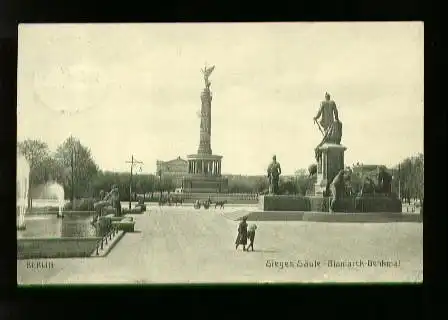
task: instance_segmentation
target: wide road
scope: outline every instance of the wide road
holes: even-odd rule
[[[148,283],[292,282],[383,282],[422,281],[423,257],[423,225],[419,223],[365,223],[273,222],[257,222],[258,227],[254,252],[235,251],[234,241],[238,222],[229,219],[231,209],[196,210],[190,207],[150,207],[148,212],[135,216],[137,232],[126,234],[106,257],[78,259],[54,259],[52,269],[28,269],[25,260],[18,261],[18,284],[71,284]],[[328,260],[351,262],[362,261],[364,266],[328,267]],[[368,266],[368,260],[399,262],[398,266]],[[298,266],[297,260],[314,262],[319,261],[321,266],[315,267]]]

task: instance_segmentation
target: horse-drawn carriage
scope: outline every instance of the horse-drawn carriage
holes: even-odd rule
[[[144,199],[139,197],[138,202],[134,207],[134,209],[138,209],[142,212],[146,211],[146,204],[144,203]]]
[[[170,206],[174,205],[176,206],[181,205],[181,207],[183,203],[183,199],[179,197],[166,197],[159,200],[159,206],[163,206],[166,205]]]

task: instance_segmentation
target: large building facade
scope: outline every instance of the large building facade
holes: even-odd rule
[[[189,165],[188,161],[179,157],[172,160],[167,161],[163,161],[157,160],[156,165],[157,169],[156,174],[157,175],[161,174],[163,178],[164,176],[172,178],[175,184],[176,188],[182,188],[182,180],[184,176],[188,174],[189,170]]]

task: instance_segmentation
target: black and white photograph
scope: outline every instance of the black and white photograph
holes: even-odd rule
[[[17,220],[17,285],[135,284],[388,283],[419,283],[423,282],[424,130],[424,23],[398,22],[214,23],[28,23],[18,25],[16,214]]]

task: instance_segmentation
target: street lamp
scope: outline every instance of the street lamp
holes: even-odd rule
[[[160,197],[159,201],[163,200],[162,199],[162,171],[160,168],[158,172],[159,180],[159,185],[160,193]]]
[[[129,193],[129,210],[131,210],[132,192],[132,185],[133,169],[134,165],[140,164],[141,165],[144,163],[140,161],[136,161],[132,154],[131,159],[131,161],[126,161],[126,163],[130,164],[130,176]],[[140,168],[141,170],[141,167]]]
[[[74,210],[75,190],[75,179],[74,177],[75,173],[74,166],[75,168],[75,163],[77,159],[75,159],[76,147],[75,142],[72,138],[71,151],[71,157],[70,161],[71,171],[71,196],[72,210]]]
[[[398,167],[398,197],[401,201],[401,182],[400,178],[401,174],[400,175],[401,168],[401,164],[399,164]]]

